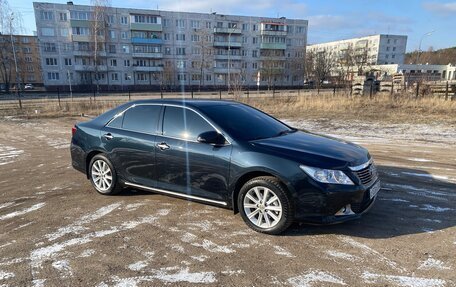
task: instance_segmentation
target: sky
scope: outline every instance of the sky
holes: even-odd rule
[[[311,1],[303,0],[263,0],[259,1],[229,0],[111,0],[111,6],[125,8],[137,8],[195,12],[243,15],[305,19],[309,21],[308,43],[312,44],[375,34],[396,34],[408,36],[407,51],[413,51],[418,49],[421,40],[421,50],[427,50],[431,47],[438,49],[456,46],[456,1],[412,0],[318,0]],[[22,0],[9,0],[10,5],[13,9],[22,13],[26,34],[31,34],[36,30],[33,9],[32,1]],[[74,4],[90,5],[90,0],[73,0]],[[67,2],[60,0],[52,1],[41,1],[42,2],[65,3]],[[430,35],[423,36],[432,31]]]

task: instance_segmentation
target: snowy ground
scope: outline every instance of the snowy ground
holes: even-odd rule
[[[383,188],[375,205],[361,220],[333,226],[316,227],[296,224],[282,236],[267,236],[250,231],[238,216],[227,210],[144,192],[131,192],[112,197],[101,196],[95,193],[84,176],[71,168],[68,147],[72,124],[79,119],[25,120],[9,118],[0,120],[0,259],[0,286],[160,286],[165,284],[188,285],[257,286],[456,286],[456,129],[440,125],[409,125],[319,120],[288,121],[292,126],[340,137],[359,143],[369,149],[379,167]]]

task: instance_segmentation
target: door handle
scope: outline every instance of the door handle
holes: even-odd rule
[[[157,145],[157,147],[161,150],[165,150],[170,149],[170,146],[167,144],[163,142]]]
[[[107,140],[109,140],[113,139],[113,137],[111,133],[108,133],[103,135]]]

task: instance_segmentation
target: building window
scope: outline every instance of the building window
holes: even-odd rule
[[[124,60],[124,65],[125,67],[129,67],[130,65],[130,60]]]
[[[90,35],[90,29],[87,27],[72,27],[72,34],[75,35]]]
[[[26,69],[28,73],[29,72],[34,72],[34,67],[31,65],[27,65]]]
[[[67,21],[67,13],[59,13],[59,17],[60,21]]]
[[[252,39],[252,43],[255,44],[259,43],[258,42],[258,38],[257,37],[253,37]]]
[[[393,47],[392,51],[396,51],[396,47]]]
[[[125,40],[126,39],[128,39],[128,32],[122,31],[121,34],[121,38]]]
[[[184,47],[176,47],[176,55],[186,55],[186,52]]]
[[[28,74],[27,79],[29,82],[34,82],[36,80],[34,75],[29,75]]]
[[[25,61],[30,63],[31,62],[33,61],[32,57],[26,56],[25,59]]]
[[[185,41],[185,34],[176,34],[176,40],[179,41]]]
[[[178,74],[178,81],[186,81],[186,74]]]
[[[64,60],[65,66],[72,66],[72,59],[70,58],[65,58]]]
[[[115,59],[111,59],[110,62],[110,66],[112,67],[116,67],[117,65],[117,60]]]
[[[388,39],[387,42],[387,44],[390,44],[390,39]]]
[[[201,53],[201,48],[199,47],[192,47],[192,54],[195,55],[200,55]]]
[[[51,11],[42,11],[41,10],[40,15],[41,20],[47,21],[49,20],[53,20],[54,18],[54,13]]]
[[[116,32],[114,30],[110,30],[109,33],[110,39],[115,39],[116,37]]]
[[[201,79],[201,74],[192,74],[192,81],[200,81]]]
[[[123,53],[127,53],[128,55],[129,51],[129,46],[127,45],[123,45],[122,47],[122,51]]]
[[[206,76],[206,81],[211,81],[212,79],[212,75],[208,74]]]
[[[30,52],[31,54],[31,48],[29,47],[24,47],[23,49],[23,53],[29,54]]]
[[[57,72],[48,72],[48,80],[59,80],[59,73]]]
[[[247,31],[249,29],[249,25],[245,23],[242,24],[242,29],[243,31]]]
[[[158,17],[154,16],[146,15],[133,15],[134,23],[138,23],[153,24],[157,24],[158,22]]]
[[[217,24],[217,28],[223,28],[223,22],[217,22],[216,26]]]
[[[176,27],[179,28],[185,28],[185,20],[183,19],[179,19],[177,20],[176,21]]]
[[[255,24],[252,25],[252,30],[255,31],[257,31],[257,25]]]
[[[194,42],[199,42],[200,40],[200,36],[198,35],[191,35],[191,41]]]
[[[169,47],[165,47],[165,54],[167,55],[171,55],[171,48]]]
[[[252,63],[252,67],[253,69],[257,69],[258,68],[258,64],[259,63],[256,62]]]
[[[179,61],[176,61],[176,67],[179,69],[185,69],[186,67],[186,61],[181,60],[177,60]]]
[[[131,80],[131,76],[127,73],[124,73],[124,80],[126,81],[130,81]]]
[[[171,20],[169,19],[163,19],[163,26],[166,27],[170,27],[171,23]]]
[[[62,47],[63,51],[68,52],[66,51],[71,51],[73,50],[72,43],[62,43]],[[55,45],[56,44],[52,43],[53,44]]]
[[[212,25],[212,23],[208,21],[206,21],[206,27],[207,29],[211,29]]]
[[[137,76],[137,80],[140,81],[146,81],[147,79],[147,74],[145,73],[138,73]]]
[[[108,49],[109,53],[116,53],[116,45],[109,45],[109,51]]]
[[[128,25],[128,17],[126,16],[121,16],[120,21],[122,25]]]
[[[112,73],[111,76],[111,80],[114,81],[118,81],[118,73]]]
[[[47,66],[56,66],[57,64],[57,59],[55,58],[46,58],[45,61]]]
[[[63,28],[61,29],[60,30],[60,35],[63,37],[68,37],[69,33],[67,28]]]
[[[55,36],[55,32],[54,28],[42,28],[41,31],[42,36]]]
[[[191,20],[191,28],[198,29],[200,28],[200,21],[195,20]]]
[[[305,34],[305,27],[303,26],[296,26],[296,34]]]
[[[115,22],[115,16],[113,15],[108,15],[107,18],[107,22],[110,24],[114,24]]]
[[[258,50],[252,50],[252,57],[258,57]]]

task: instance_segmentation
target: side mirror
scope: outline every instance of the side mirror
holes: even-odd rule
[[[209,132],[204,132],[200,134],[197,138],[197,141],[201,143],[204,143],[218,146],[219,145],[224,145],[226,141],[224,137],[222,135],[215,131],[207,131]]]

